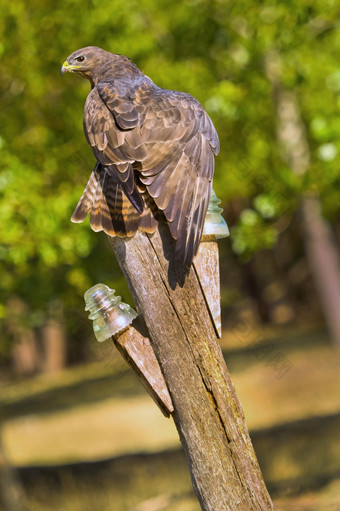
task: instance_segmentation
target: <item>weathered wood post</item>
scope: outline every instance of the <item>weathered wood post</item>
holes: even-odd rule
[[[160,222],[158,230],[151,237],[139,232],[131,238],[108,237],[115,255],[125,276],[139,312],[143,317],[149,332],[150,338],[173,403],[174,410],[172,414],[188,461],[193,484],[203,511],[272,510],[273,506],[262,477],[245,422],[243,412],[221,352],[216,333],[216,328],[194,265],[182,286],[177,284],[174,243],[165,224]]]

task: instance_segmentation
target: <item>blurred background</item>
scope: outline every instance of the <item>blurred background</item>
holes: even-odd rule
[[[133,301],[104,234],[91,232],[88,223],[74,225],[69,220],[95,162],[82,131],[82,112],[89,84],[75,75],[60,76],[60,66],[72,51],[91,44],[129,57],[161,87],[189,92],[205,106],[219,133],[222,149],[216,161],[214,188],[221,201],[232,236],[220,242],[223,336],[221,346],[245,412],[246,419],[266,481],[278,510],[340,510],[340,172],[340,6],[333,0],[302,1],[216,0],[105,0],[2,1],[0,7],[1,102],[0,119],[0,319],[0,476],[0,508],[6,511],[37,510],[198,511],[186,465],[172,420],[164,419],[111,344],[97,344],[84,308],[83,293],[98,281],[108,284],[131,305]]]

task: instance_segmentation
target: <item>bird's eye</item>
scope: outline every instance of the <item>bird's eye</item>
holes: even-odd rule
[[[78,62],[83,62],[85,59],[85,57],[81,55],[81,56],[76,57],[75,60]]]

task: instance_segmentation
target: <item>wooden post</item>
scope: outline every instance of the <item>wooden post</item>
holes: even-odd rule
[[[272,510],[273,506],[263,480],[245,423],[242,409],[232,383],[219,346],[214,326],[194,266],[182,286],[176,283],[173,241],[165,224],[160,223],[159,229],[151,238],[140,232],[130,239],[117,237],[109,239],[116,257],[127,280],[138,310],[143,316],[160,366],[167,384],[174,408],[173,417],[187,457],[194,487],[203,511]]]
[[[123,357],[133,370],[138,377],[149,394],[166,417],[169,417],[174,410],[169,393],[156,357],[149,339],[142,336],[140,332],[130,325],[125,330],[116,334],[112,337],[114,344]]]

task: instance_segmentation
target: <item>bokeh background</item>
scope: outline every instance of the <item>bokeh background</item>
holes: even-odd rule
[[[104,234],[91,232],[88,223],[73,225],[69,220],[95,162],[82,132],[82,111],[89,84],[75,75],[60,76],[60,65],[73,50],[92,44],[128,56],[161,87],[185,91],[197,97],[209,113],[220,135],[221,151],[217,159],[214,186],[231,231],[231,238],[220,242],[223,329],[222,348],[245,411],[246,419],[265,478],[278,510],[340,510],[340,273],[339,268],[340,214],[340,6],[334,1],[184,0],[180,2],[165,0],[30,0],[2,1],[0,7],[1,104],[0,115],[0,319],[1,508],[6,511],[37,510],[191,511],[199,509],[191,489],[190,479],[173,423],[163,417],[111,345],[97,345],[84,309],[83,293],[95,283],[105,282],[132,305],[132,299]]]

